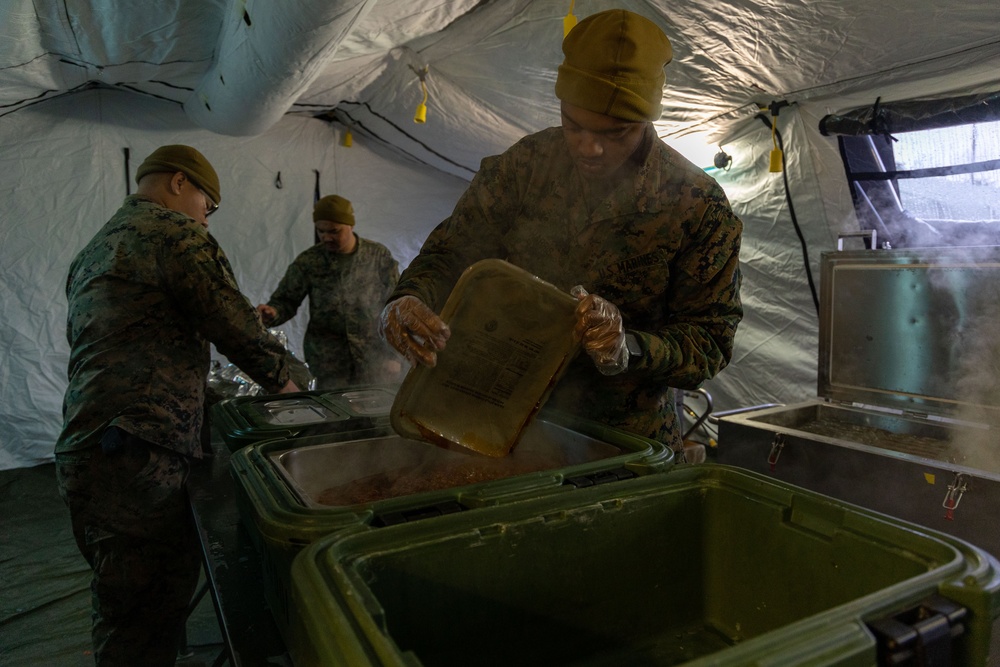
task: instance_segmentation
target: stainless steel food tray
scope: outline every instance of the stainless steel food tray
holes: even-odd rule
[[[618,447],[544,420],[536,420],[526,431],[521,441],[511,454],[502,458],[487,457],[458,448],[452,450],[396,435],[341,442],[317,444],[271,453],[269,459],[276,470],[305,506],[314,508],[368,503],[400,496],[457,487],[568,467],[612,457],[623,453]]]

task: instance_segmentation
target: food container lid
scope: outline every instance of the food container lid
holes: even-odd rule
[[[1000,247],[971,247],[831,252],[822,254],[818,395],[831,399],[977,423],[1000,424],[1000,390],[995,379],[1000,351],[997,323],[1000,319]]]
[[[329,409],[310,399],[296,399],[288,401],[277,400],[265,402],[256,406],[260,411],[260,418],[265,424],[281,426],[300,426],[313,424],[329,420],[331,413]]]
[[[352,417],[351,413],[329,401],[324,396],[311,392],[263,396],[245,396],[222,400],[211,407],[211,420],[221,433],[224,440],[231,451],[250,443],[264,439],[287,437],[307,432],[313,433],[354,429],[359,428],[354,422],[368,417]]]
[[[342,408],[350,414],[357,416],[372,417],[385,417],[389,415],[396,391],[396,387],[384,386],[360,386],[340,391],[323,394],[326,399]]]
[[[300,395],[292,397],[283,397],[271,396],[249,403],[244,406],[249,417],[260,426],[288,427],[305,426],[326,422],[345,420],[349,416],[337,410],[316,396]]]
[[[543,404],[579,348],[579,342],[573,334],[577,301],[571,295],[529,273],[502,260],[486,258],[469,267],[459,279],[440,314],[452,333],[434,368],[417,365],[410,370],[400,388],[391,410],[391,425],[401,435],[447,447],[458,445],[493,457],[505,456],[516,444],[525,427]]]

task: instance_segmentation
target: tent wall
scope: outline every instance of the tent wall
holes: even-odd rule
[[[790,197],[805,241],[805,255],[790,215],[782,174],[769,172],[770,151],[773,145],[770,131],[761,121],[750,122],[722,148],[734,159],[729,171],[713,171],[745,225],[740,257],[743,279],[741,294],[745,314],[737,333],[733,361],[721,374],[703,386],[713,397],[716,410],[727,410],[768,403],[800,401],[815,395],[818,340],[818,316],[807,278],[806,259],[818,290],[820,254],[833,246],[808,139],[810,134],[797,113],[782,113],[780,122]]]
[[[0,231],[4,315],[0,327],[4,347],[0,395],[0,469],[48,461],[59,426],[68,350],[65,338],[65,277],[73,256],[117,208],[126,192],[125,147],[130,150],[129,179],[142,159],[159,144],[180,142],[198,146],[215,164],[222,180],[223,201],[209,228],[229,255],[242,289],[254,304],[266,299],[295,255],[312,243],[311,208],[317,173],[322,194],[338,192],[354,201],[361,234],[386,244],[404,268],[434,225],[447,215],[468,182],[399,156],[365,135],[356,135],[351,149],[341,146],[339,129],[321,121],[288,116],[262,135],[246,139],[221,136],[194,127],[177,106],[118,91],[92,91],[62,98],[4,118],[0,130],[5,166],[0,172],[0,185],[7,194],[5,220]],[[788,215],[781,175],[767,173],[770,132],[755,122],[724,146],[735,157],[732,170],[715,172],[745,224],[743,251],[745,319],[739,330],[733,364],[707,386],[718,409],[796,400],[815,391],[816,312],[806,282],[801,251]],[[818,272],[818,250],[831,246],[803,127],[796,114],[789,114],[782,127],[796,210],[812,249],[813,272]],[[284,327],[294,352],[300,354],[306,307]]]
[[[405,268],[432,227],[449,214],[468,180],[419,162],[359,131],[351,148],[341,146],[340,126],[300,116],[287,116],[254,138],[224,136],[196,127],[179,106],[119,90],[99,89],[46,101],[0,117],[0,189],[4,198],[0,237],[0,469],[37,464],[50,459],[59,425],[68,351],[65,339],[65,277],[71,258],[119,206],[127,186],[124,148],[130,150],[129,180],[141,160],[161,143],[188,143],[199,147],[215,164],[222,180],[223,204],[210,228],[230,257],[242,289],[254,304],[267,298],[293,257],[312,243],[311,206],[318,171],[321,194],[339,192],[355,202],[360,234],[385,243]],[[815,395],[819,323],[805,268],[807,259],[792,223],[782,175],[768,172],[771,132],[752,116],[743,122],[703,130],[734,157],[730,170],[714,172],[745,224],[742,256],[745,318],[738,331],[733,362],[719,377],[705,384],[718,410],[802,400]],[[818,133],[819,118],[875,101],[982,92],[1000,85],[995,73],[978,62],[961,64],[947,74],[935,71],[892,80],[887,78],[793,102],[780,113],[778,126],[783,138],[789,193],[802,234],[816,291],[822,253],[835,250],[838,233],[858,230],[835,139]],[[285,326],[293,352],[301,354],[301,338],[307,315],[305,308]],[[477,156],[493,151],[482,146],[469,148]]]
[[[120,205],[127,192],[125,148],[130,149],[129,186],[134,191],[134,170],[159,144],[184,143],[198,147],[216,167],[222,184],[222,206],[210,220],[210,230],[228,255],[242,289],[254,305],[267,299],[294,257],[314,242],[311,213],[318,170],[321,194],[340,193],[355,205],[358,234],[385,244],[404,268],[432,228],[448,214],[468,182],[390,153],[377,142],[355,135],[352,148],[342,147],[338,129],[322,121],[288,116],[264,133],[247,139],[222,136],[195,127],[178,106],[120,91],[96,90],[55,99],[3,117],[0,121],[0,191],[4,194],[0,229],[0,445],[0,469],[33,465],[50,459],[60,424],[67,363],[65,282],[70,261]],[[282,327],[289,335],[291,349],[299,355],[307,310],[304,304],[296,318]]]
[[[781,175],[767,171],[772,141],[769,129],[755,117],[741,124],[729,122],[730,131],[722,146],[734,159],[729,172],[714,172],[745,224],[741,261],[744,277],[742,296],[746,315],[738,331],[732,365],[704,386],[714,397],[716,409],[726,410],[768,403],[792,403],[817,396],[818,319],[806,275],[804,254],[794,229]],[[778,112],[778,130],[782,133],[790,199],[802,231],[815,289],[820,290],[820,264],[823,253],[836,251],[839,234],[860,231],[836,138],[820,134],[819,121],[825,114],[838,113],[882,101],[945,98],[1000,90],[994,49],[964,52],[858,79],[846,78],[843,83],[806,91],[787,100],[792,104]],[[845,239],[845,249],[861,249],[859,239]],[[726,132],[712,128],[709,136],[727,136]]]

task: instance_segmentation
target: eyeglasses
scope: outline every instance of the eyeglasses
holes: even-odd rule
[[[218,210],[219,206],[204,190],[199,187],[198,190],[202,194],[206,201],[207,205],[206,217],[210,216]]]

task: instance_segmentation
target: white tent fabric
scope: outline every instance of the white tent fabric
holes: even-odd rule
[[[500,152],[525,134],[559,123],[558,103],[553,94],[564,17],[571,7],[578,19],[612,6],[630,9],[657,21],[674,43],[658,134],[678,146],[701,145],[708,157],[691,155],[702,166],[720,146],[735,158],[731,170],[714,172],[746,224],[743,251],[745,317],[731,366],[707,385],[719,409],[796,400],[815,393],[817,317],[780,175],[767,172],[771,133],[755,115],[774,100],[790,103],[779,113],[791,196],[817,281],[821,253],[835,248],[837,234],[857,227],[834,138],[820,136],[817,125],[823,115],[884,101],[1000,90],[1000,3],[995,0],[889,0],[875,4],[854,0],[691,0],[680,4],[657,0],[551,0],[176,0],[154,3],[120,3],[107,0],[0,0],[0,191],[3,195],[0,241],[0,469],[48,461],[59,426],[66,359],[64,282],[70,259],[119,205],[137,165],[156,146],[170,142],[194,144],[215,163],[223,182],[223,205],[211,228],[234,264],[242,288],[254,303],[267,297],[293,257],[311,243],[310,210],[317,174],[323,195],[337,191],[355,202],[360,233],[385,243],[404,267],[432,227],[447,215],[484,156]],[[426,68],[428,122],[415,125],[413,115],[422,95],[418,73]],[[298,352],[305,308],[287,329]],[[354,135],[352,148],[341,145],[347,129]]]
[[[222,206],[210,220],[210,230],[228,254],[242,290],[254,304],[265,301],[294,257],[313,243],[312,208],[317,172],[322,193],[341,192],[354,202],[358,234],[384,243],[405,267],[433,226],[448,215],[467,182],[397,157],[379,143],[358,141],[349,149],[338,144],[338,132],[320,120],[289,117],[257,137],[225,137],[194,127],[178,106],[116,90],[94,90],[54,100],[38,112],[14,114],[0,121],[0,158],[5,206],[0,233],[3,316],[0,320],[0,469],[36,464],[50,458],[59,427],[67,364],[65,280],[71,260],[120,205],[127,192],[125,150],[129,149],[131,179],[141,160],[159,145],[176,142],[197,146],[216,167],[222,184]],[[281,327],[289,336],[291,349],[302,358],[301,340],[308,311],[303,306],[295,319]]]

